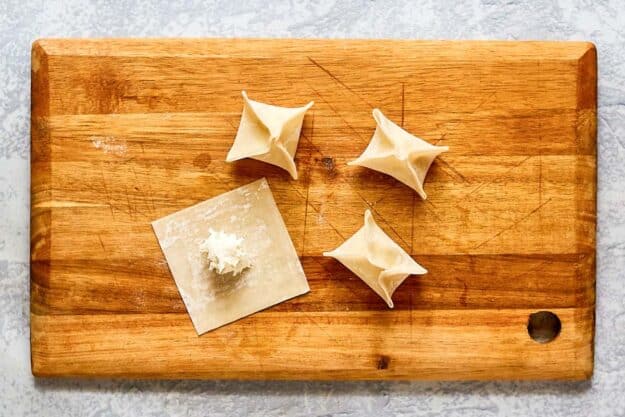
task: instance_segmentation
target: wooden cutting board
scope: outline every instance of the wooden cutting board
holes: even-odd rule
[[[329,379],[580,379],[592,375],[595,290],[596,164],[596,50],[590,43],[462,42],[207,39],[203,40],[38,40],[32,47],[32,167],[31,328],[32,370],[36,376],[92,376],[166,378]],[[199,337],[195,334],[149,222],[264,176],[268,180],[307,275],[312,292]],[[297,156],[298,182],[281,169],[251,159],[228,165],[224,161],[240,120],[243,88],[255,100],[291,107],[315,100],[305,120]],[[426,275],[408,278],[395,294],[393,311],[357,277],[322,252],[336,247],[361,226],[366,208],[371,209],[380,226],[430,272]],[[451,149],[434,163],[426,181],[427,201],[389,176],[345,164],[363,151],[375,127],[371,112],[375,106],[415,135]],[[537,343],[528,333],[529,314],[544,310],[554,313],[562,323],[559,335],[550,343]]]

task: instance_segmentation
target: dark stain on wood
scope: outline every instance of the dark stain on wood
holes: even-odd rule
[[[325,169],[329,172],[333,172],[335,168],[335,166],[334,159],[331,157],[323,157],[321,160],[321,162]]]
[[[193,164],[195,167],[202,168],[202,169],[206,168],[211,164],[212,160],[210,154],[206,153],[202,153],[193,159]]]
[[[377,363],[377,369],[383,370],[388,369],[390,362],[390,357],[386,355],[380,355],[380,356]]]

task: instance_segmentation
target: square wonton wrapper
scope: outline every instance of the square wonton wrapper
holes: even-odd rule
[[[309,287],[297,254],[265,178],[254,182],[154,221],[152,225],[175,281],[197,333],[201,334],[309,291]],[[206,267],[207,260],[200,254],[199,243],[208,237],[210,228],[243,237],[242,249],[248,255],[251,266],[236,277],[231,275],[219,275]]]

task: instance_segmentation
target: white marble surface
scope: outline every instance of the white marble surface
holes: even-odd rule
[[[130,1],[98,0],[90,1],[4,0],[0,2],[0,415],[77,416],[246,415],[259,416],[298,415],[349,416],[364,415],[437,416],[529,416],[625,416],[625,2],[621,0],[523,0],[411,1],[268,1]],[[225,36],[448,39],[570,39],[594,41],[599,51],[599,212],[596,353],[595,376],[590,383],[372,383],[133,381],[36,380],[30,375],[28,311],[29,141],[29,58],[31,41],[40,37],[101,37],[106,36]]]

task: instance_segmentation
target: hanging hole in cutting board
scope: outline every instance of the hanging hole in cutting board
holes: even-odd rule
[[[535,341],[539,343],[547,343],[553,341],[559,334],[561,330],[561,321],[557,315],[548,311],[540,311],[535,313],[530,314],[527,329],[529,336]]]

